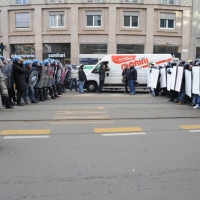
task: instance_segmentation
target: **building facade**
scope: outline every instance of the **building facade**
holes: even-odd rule
[[[194,8],[191,0],[0,0],[0,41],[6,46],[2,53],[9,58],[15,55],[20,55],[26,59],[32,59],[36,57],[41,60],[48,57],[58,59],[65,63],[74,63],[95,64],[104,56],[108,54],[157,53],[170,53],[175,57],[186,60],[191,58],[191,56],[196,54],[191,44],[191,37],[194,32],[191,28],[192,23],[192,12]]]
[[[193,10],[192,14],[193,12],[192,19],[192,28],[191,45],[191,59],[200,58],[200,0],[194,0],[193,3]]]

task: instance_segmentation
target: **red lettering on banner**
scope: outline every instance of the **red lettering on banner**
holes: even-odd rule
[[[144,59],[132,61],[128,63],[125,63],[121,65],[121,69],[124,70],[125,66],[128,66],[129,69],[131,64],[135,66],[138,66],[142,68],[147,68],[148,66],[148,62],[149,64],[148,58],[142,58]]]

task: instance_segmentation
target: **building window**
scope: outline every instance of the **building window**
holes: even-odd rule
[[[117,44],[117,54],[143,54],[144,52],[144,45],[140,45],[128,44]]]
[[[177,0],[161,0],[161,4],[166,4],[173,5],[177,5]]]
[[[175,27],[175,20],[176,14],[170,13],[160,13],[160,28],[170,29],[174,29]]]
[[[123,12],[124,18],[124,27],[138,27],[139,22],[139,18],[138,15],[139,17],[139,12]]]
[[[107,44],[80,44],[80,54],[107,54]]]
[[[86,26],[89,27],[101,27],[102,16],[101,12],[97,11],[93,11],[95,12],[86,12]]]
[[[55,28],[64,27],[64,15],[65,17],[64,12],[50,12],[50,26],[51,28]]]
[[[140,0],[124,0],[124,3],[140,3]]]
[[[24,4],[28,4],[28,0],[13,0],[13,4],[18,4],[16,5],[21,4],[19,5]]]
[[[17,13],[15,14],[16,24],[16,28],[30,28],[30,14],[29,12],[26,12],[22,13]]]
[[[101,3],[103,1],[101,0],[85,0],[86,3]]]

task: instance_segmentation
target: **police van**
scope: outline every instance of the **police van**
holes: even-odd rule
[[[147,73],[149,66],[149,62],[153,62],[157,65],[162,66],[168,62],[172,61],[173,59],[171,54],[112,54],[106,56],[99,61],[94,67],[87,71],[86,75],[87,77],[87,81],[85,84],[85,86],[88,92],[95,92],[97,89],[99,82],[99,76],[98,71],[102,64],[106,64],[110,69],[110,71],[107,71],[105,80],[104,89],[120,89],[124,88],[124,83],[122,83],[122,72],[127,64],[129,68],[131,63],[132,64],[133,64],[137,70],[137,76],[138,86],[145,89],[147,88]]]

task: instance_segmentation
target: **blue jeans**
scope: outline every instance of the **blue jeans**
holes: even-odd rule
[[[71,81],[70,86],[70,90],[72,90],[73,84],[74,82],[75,84],[75,91],[77,91],[77,79],[76,78],[72,78]]]
[[[197,104],[198,99],[199,95],[197,94],[193,94],[192,100],[192,104]]]
[[[29,94],[30,100],[36,100],[34,99],[34,95],[35,91],[34,93],[34,88],[30,86],[29,87]]]
[[[135,84],[134,80],[128,80],[129,88],[130,88],[130,92],[131,94],[135,94]]]
[[[198,106],[200,106],[200,96],[199,94],[197,102]]]
[[[79,93],[83,93],[84,92],[83,89],[84,85],[84,81],[79,81]]]
[[[185,102],[185,86],[183,86],[181,90],[178,94],[178,101],[183,102]]]
[[[28,102],[28,96],[32,102],[33,99],[34,101],[34,91],[33,87],[29,86],[27,86],[26,90],[25,90],[23,98],[25,102]]]
[[[104,80],[101,80],[99,81],[98,92],[102,92],[102,91],[104,84]]]

